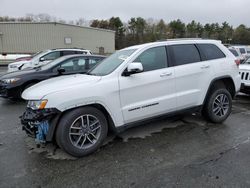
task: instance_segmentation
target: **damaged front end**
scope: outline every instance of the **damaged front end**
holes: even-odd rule
[[[61,112],[58,110],[54,108],[50,109],[34,110],[28,107],[21,117],[20,116],[23,130],[28,134],[26,135],[33,137],[38,145],[44,144],[53,140],[53,137],[57,122],[58,122],[59,118]]]

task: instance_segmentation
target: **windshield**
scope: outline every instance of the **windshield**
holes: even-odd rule
[[[31,55],[32,59],[33,58],[38,55],[44,52],[45,51],[40,51],[36,53]]]
[[[238,57],[239,56],[236,50],[232,49],[229,49],[231,53],[233,53],[235,57]]]
[[[105,59],[93,69],[87,74],[93,75],[104,76],[110,74],[112,72],[120,65],[131,55],[137,50],[135,49],[132,49],[128,50],[124,50],[118,51],[112,55]]]
[[[46,54],[50,51],[48,50],[44,50],[46,51],[41,51],[33,55],[32,54],[32,59],[37,59]]]

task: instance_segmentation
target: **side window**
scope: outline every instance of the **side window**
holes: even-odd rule
[[[200,49],[203,53],[205,56],[207,60],[211,60],[223,58],[225,57],[225,55],[216,45],[212,44],[198,44],[198,45]]]
[[[86,54],[86,52],[84,51],[75,51],[75,54]]]
[[[166,50],[165,46],[161,46],[163,47],[157,47],[149,49],[145,51],[141,54],[138,56],[134,62],[141,62],[143,66],[144,72],[149,71],[160,69],[167,67],[167,57]]]
[[[70,55],[75,54],[75,51],[62,51],[62,56]]]
[[[94,67],[100,60],[101,59],[93,59],[87,58],[83,60],[85,61],[84,66],[85,64],[84,68],[86,71]]]
[[[81,58],[80,59],[78,58],[73,58],[75,59],[70,59],[65,61],[55,68],[54,69],[53,71],[56,72],[59,67],[60,69],[60,67],[65,69],[65,73],[78,72],[84,71],[85,69],[86,62],[85,59]]]
[[[185,44],[181,45],[173,45],[169,47],[171,51],[171,56],[172,54],[173,58],[175,61],[176,66],[181,65],[189,64],[191,63],[200,62],[201,60],[201,58],[198,50],[195,45],[191,44]]]
[[[236,50],[234,49],[229,49],[231,53],[234,53],[232,54],[236,57],[238,57],[238,54]]]
[[[56,52],[52,52],[42,57],[44,61],[53,60],[54,60],[60,57],[60,52],[58,51],[54,51]]]
[[[243,48],[239,48],[241,54],[245,54],[246,52],[247,51]]]
[[[89,62],[89,67],[92,68],[98,63],[102,60],[100,59],[90,59]]]

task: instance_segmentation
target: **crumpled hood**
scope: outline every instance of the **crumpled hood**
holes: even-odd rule
[[[239,67],[240,70],[250,70],[250,64],[240,64]]]
[[[43,81],[25,90],[22,94],[22,98],[26,100],[39,100],[43,98],[45,96],[49,94],[57,92],[76,87],[81,86],[81,87],[85,87],[90,84],[92,84],[101,80],[101,76],[95,76],[79,74],[74,74],[76,75],[62,76],[61,76]]]

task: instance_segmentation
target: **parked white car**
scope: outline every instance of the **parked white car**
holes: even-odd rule
[[[244,59],[244,60],[248,58],[249,56],[249,55],[247,51],[247,47],[245,46],[231,46],[234,48],[239,50],[242,55]]]
[[[47,64],[48,63],[51,61],[56,59],[62,56],[76,54],[92,54],[90,50],[78,49],[72,48],[74,49],[52,49],[39,52],[33,55],[31,59],[29,60],[19,60],[16,62],[10,63],[8,66],[8,72],[11,72],[21,70],[32,67],[32,68]]]
[[[250,58],[249,58],[246,60],[239,66],[241,78],[241,92],[248,94],[250,94]]]
[[[54,78],[44,81],[25,90],[21,96],[28,101],[28,106],[22,117],[23,128],[27,133],[36,137],[36,141],[40,143],[55,140],[62,149],[74,156],[85,156],[97,150],[102,144],[109,131],[119,132],[127,128],[141,123],[150,119],[165,115],[170,115],[185,112],[201,111],[204,116],[212,122],[219,123],[227,119],[231,112],[232,104],[232,99],[239,90],[241,85],[238,66],[235,61],[235,57],[220,41],[210,40],[173,40],[169,41],[150,43],[131,47],[118,51],[100,63],[86,75],[81,74]]]
[[[242,57],[244,56],[240,53],[239,49],[232,47],[230,47],[228,48],[231,53],[239,60],[239,63],[238,64],[242,63],[245,59],[245,57]]]

